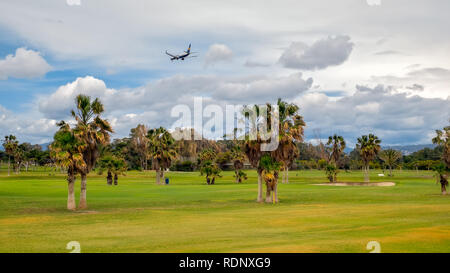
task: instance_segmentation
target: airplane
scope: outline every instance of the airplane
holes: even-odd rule
[[[167,49],[165,53],[171,57],[170,59],[171,61],[176,60],[184,60],[185,58],[189,58],[198,57],[196,56],[192,56],[190,55],[197,52],[191,52],[191,44],[189,44],[189,46],[187,50],[182,54],[178,55],[174,55],[167,52]]]

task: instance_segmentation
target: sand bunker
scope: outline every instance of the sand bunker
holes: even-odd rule
[[[395,183],[393,182],[340,182],[336,183],[331,183],[315,184],[313,185],[332,186],[360,186],[385,187],[395,186]]]

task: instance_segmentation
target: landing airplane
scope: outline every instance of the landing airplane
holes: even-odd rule
[[[187,50],[182,54],[178,55],[174,55],[167,52],[167,49],[165,53],[171,57],[170,59],[171,61],[176,60],[184,60],[185,58],[189,58],[198,57],[196,56],[192,56],[190,55],[197,52],[191,52],[191,44],[189,44],[189,46]]]

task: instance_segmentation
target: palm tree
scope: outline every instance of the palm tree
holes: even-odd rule
[[[235,175],[237,182],[238,183],[242,183],[242,180],[246,180],[248,179],[247,175],[244,171],[240,170],[235,174]]]
[[[198,156],[198,165],[200,169],[200,174],[202,175],[206,175],[206,181],[208,185],[213,184],[214,184],[215,180],[216,177],[220,177],[220,174],[221,170],[217,164],[216,162],[217,154],[212,148],[208,148],[201,151]]]
[[[232,158],[235,173],[236,183],[240,183],[242,182],[242,178],[246,179],[246,175],[245,174],[242,170],[244,166],[245,154],[242,149],[241,146],[236,144],[236,145],[232,147],[231,152],[231,160]]]
[[[133,148],[139,156],[139,158],[142,170],[147,170],[148,166],[148,152],[150,140],[147,136],[148,130],[146,126],[141,124],[140,124],[135,128],[131,129],[130,138],[131,136],[131,143]]]
[[[446,168],[446,165],[442,163],[441,163],[433,168],[433,169],[436,173],[436,176],[437,180],[441,185],[441,191],[443,195],[445,195],[447,194],[446,189],[449,184],[448,182],[446,173],[448,173],[448,168]]]
[[[10,170],[11,160],[11,156],[13,156],[15,155],[18,148],[18,141],[17,141],[15,136],[13,135],[8,135],[10,136],[5,136],[5,138],[3,142],[3,146],[7,155],[8,155],[8,176],[10,176]]]
[[[279,145],[277,149],[273,154],[277,160],[281,162],[284,170],[283,175],[283,182],[289,183],[288,171],[290,167],[299,154],[298,148],[295,142],[303,142],[304,128],[306,125],[302,117],[299,113],[299,106],[295,104],[284,102],[279,97],[277,103],[279,114]]]
[[[384,161],[387,166],[388,164],[389,170],[389,176],[392,176],[392,169],[395,165],[398,160],[402,157],[402,153],[399,151],[392,149],[387,149],[382,151],[381,151],[378,156],[380,159]]]
[[[81,182],[81,187],[79,208],[83,209],[87,208],[86,192],[87,190],[87,174],[94,168],[100,153],[99,152],[101,145],[107,145],[110,141],[110,133],[114,132],[108,121],[101,118],[100,116],[104,111],[104,106],[97,97],[93,102],[90,97],[85,95],[80,94],[75,98],[76,108],[76,113],[73,109],[71,113],[77,124],[74,130],[76,136],[81,142],[85,144],[84,149],[82,152],[85,165],[85,167],[80,170]]]
[[[273,157],[268,154],[266,154],[261,157],[260,167],[263,169],[262,176],[266,184],[266,202],[269,203],[271,202],[276,203],[278,202],[277,189],[277,182],[281,164],[281,162],[277,162]]]
[[[333,136],[329,136],[328,141],[326,145],[330,146],[331,151],[329,155],[328,161],[333,163],[331,164],[333,164],[335,168],[333,168],[327,167],[327,169],[331,174],[331,170],[334,175],[333,176],[333,181],[331,182],[337,182],[337,175],[339,168],[339,163],[340,157],[344,151],[346,144],[344,138],[335,134]]]
[[[369,182],[369,164],[373,159],[374,161],[375,157],[381,149],[380,145],[381,141],[378,137],[373,134],[368,134],[370,135],[364,135],[357,139],[358,143],[357,144],[357,149],[359,150],[361,158],[362,158],[364,167],[364,180],[365,182]]]
[[[118,175],[124,175],[127,168],[126,162],[123,158],[112,155],[106,155],[100,159],[98,163],[98,172],[101,176],[102,173],[106,171],[107,173],[107,184],[112,186],[113,182],[113,174],[114,176],[114,185],[118,185]]]
[[[76,175],[80,170],[84,170],[86,167],[83,157],[83,151],[85,148],[86,144],[82,143],[68,124],[62,121],[57,125],[61,128],[54,134],[54,140],[50,146],[49,144],[50,153],[51,157],[58,166],[67,169],[68,192],[67,209],[72,210],[76,209],[74,188]]]
[[[244,144],[244,151],[252,167],[256,168],[257,172],[258,180],[258,189],[257,202],[263,202],[262,187],[262,181],[263,181],[262,177],[263,169],[260,165],[260,160],[263,155],[268,153],[262,151],[261,148],[262,141],[260,136],[258,134],[255,139],[250,138],[248,134],[247,136],[246,134]],[[251,116],[248,112],[244,112],[245,119],[251,123],[252,128],[258,129],[258,120],[261,116],[260,109],[258,105],[254,105],[251,109],[245,108],[254,112],[255,116]]]
[[[172,161],[176,159],[177,155],[175,140],[170,133],[165,128],[161,127],[160,128],[150,129],[147,134],[147,138],[149,139],[149,154],[152,160],[152,164],[153,168],[156,172],[156,183],[160,185],[160,178],[164,179],[164,170],[168,169],[171,165]]]
[[[328,163],[325,167],[325,172],[330,183],[338,182],[337,181],[337,175],[339,171],[339,169],[334,164],[330,164]]]
[[[205,160],[207,161],[203,161],[201,165],[200,172],[201,175],[206,175],[206,181],[208,185],[214,185],[217,177],[221,177],[220,172],[221,174],[221,170],[215,162],[211,160]]]
[[[450,169],[450,126],[448,126],[443,128],[443,130],[436,130],[436,136],[432,140],[433,143],[443,147],[443,153],[442,158],[448,168]]]

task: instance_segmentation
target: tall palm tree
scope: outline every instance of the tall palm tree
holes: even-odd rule
[[[248,135],[245,135],[244,147],[244,151],[251,165],[257,170],[258,182],[258,189],[257,202],[263,202],[262,185],[263,180],[262,176],[263,172],[263,168],[260,165],[260,160],[263,155],[268,153],[261,150],[261,145],[263,142],[261,136],[257,135],[255,140]],[[250,114],[244,111],[244,116],[247,121],[251,124],[252,128],[255,128],[255,131],[258,131],[258,120],[261,116],[260,109],[258,105],[254,105],[254,106],[250,108],[246,107],[246,110],[250,110],[253,111],[254,115],[250,115]]]
[[[333,136],[329,136],[328,141],[326,145],[330,146],[331,151],[329,155],[328,161],[333,163],[331,164],[333,164],[335,168],[328,167],[329,174],[333,173],[333,182],[337,182],[337,175],[339,167],[339,161],[342,154],[346,146],[346,144],[344,138],[335,134]]]
[[[156,172],[156,183],[160,185],[160,178],[164,179],[164,170],[170,168],[172,161],[176,159],[177,155],[176,145],[175,140],[170,133],[165,128],[161,127],[160,128],[150,129],[147,134],[147,138],[149,139],[149,154],[152,160],[152,164],[153,168]]]
[[[83,209],[87,208],[87,201],[86,197],[87,185],[87,174],[94,168],[100,153],[99,152],[101,145],[107,145],[110,141],[110,134],[114,132],[108,121],[101,118],[101,115],[104,111],[104,107],[98,98],[92,101],[90,97],[82,94],[75,97],[76,109],[70,112],[77,123],[74,129],[75,134],[80,141],[85,144],[83,152],[83,159],[85,163],[85,167],[80,170],[81,182],[81,187],[79,208]]]
[[[392,149],[385,149],[387,150],[383,150],[379,153],[378,157],[385,162],[386,166],[387,164],[389,168],[389,176],[392,176],[392,169],[395,165],[398,160],[402,157],[402,153],[400,151]]]
[[[142,170],[147,170],[148,166],[148,152],[150,139],[147,136],[148,130],[146,126],[141,124],[140,124],[135,128],[131,129],[130,138],[131,136],[131,143],[133,148],[139,156],[139,158]]]
[[[368,134],[370,135],[364,135],[358,138],[357,141],[357,148],[363,161],[364,175],[364,180],[365,182],[369,182],[369,163],[373,160],[374,160],[376,156],[381,149],[380,145],[381,141],[378,137],[373,134]]]
[[[436,136],[432,140],[433,143],[443,147],[443,153],[442,158],[448,168],[450,169],[450,126],[447,126],[442,129],[444,130],[436,130]]]
[[[328,140],[327,145],[331,145],[331,152],[329,157],[329,161],[333,162],[336,165],[338,165],[341,156],[346,146],[346,143],[343,137],[335,134],[333,136],[329,136]]]
[[[5,136],[5,138],[3,142],[3,146],[5,150],[5,152],[8,156],[8,176],[10,176],[11,157],[15,155],[18,148],[18,141],[17,141],[15,136],[13,135],[8,135],[10,136]]]
[[[62,121],[57,125],[61,128],[54,134],[54,140],[50,146],[49,144],[50,153],[51,157],[58,166],[67,169],[68,193],[67,210],[76,210],[74,184],[75,186],[75,176],[81,170],[87,168],[83,158],[83,151],[86,145],[82,142],[79,139],[75,134],[74,130],[66,123]]]
[[[304,129],[306,125],[302,117],[299,113],[299,106],[293,103],[287,103],[279,98],[277,103],[279,114],[279,145],[274,154],[277,160],[281,162],[284,170],[283,177],[283,182],[289,183],[288,170],[300,153],[296,144],[303,141]]]

